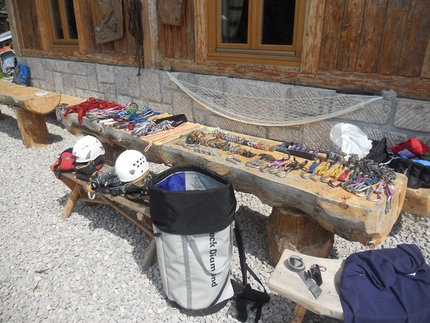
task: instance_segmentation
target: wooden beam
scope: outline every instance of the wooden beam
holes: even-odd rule
[[[204,64],[207,59],[208,47],[208,39],[207,22],[207,18],[206,14],[208,5],[207,0],[203,1],[194,1],[194,10],[195,32],[195,60],[197,64]]]
[[[23,39],[19,22],[17,18],[18,16],[16,11],[17,9],[15,5],[15,1],[13,0],[6,0],[5,2],[8,14],[9,25],[10,25],[13,42],[14,51],[17,56],[22,56],[21,49],[23,47],[22,40]]]
[[[316,73],[318,69],[319,60],[322,35],[323,22],[325,5],[325,0],[308,0],[306,4],[306,11],[304,27],[303,48],[301,60],[302,61],[301,70],[303,72],[312,73]]]
[[[347,0],[345,6],[345,11],[343,16],[342,27],[340,37],[339,51],[337,65],[337,69],[341,71],[355,71],[356,64],[359,45],[359,39],[363,21],[363,17],[365,2],[365,0]]]
[[[144,67],[149,68],[154,67],[155,59],[159,57],[159,52],[158,41],[159,37],[158,32],[158,25],[157,10],[156,1],[152,0],[143,0],[142,19],[144,37],[143,41],[144,61]]]
[[[69,50],[71,51],[46,51],[31,49],[22,49],[22,56],[35,57],[50,59],[55,59],[75,61],[80,62],[93,63],[113,65],[128,66],[138,66],[134,59],[134,55],[130,55],[107,53],[81,53],[77,51]]]
[[[429,78],[430,80],[430,34],[427,43],[426,50],[424,58],[423,65],[421,73],[421,77],[424,78]]]
[[[367,73],[376,73],[376,68],[377,66],[383,32],[386,11],[388,0],[367,0],[364,13],[363,25],[360,33],[358,54],[356,64],[355,71]]]
[[[399,97],[403,97],[413,99],[430,99],[430,79],[411,78],[398,76],[374,74],[323,70],[318,70],[317,73],[302,73],[290,67],[286,67],[262,65],[207,61],[204,65],[200,65],[190,60],[184,60],[163,58],[158,60],[157,65],[161,67],[166,66],[174,66],[175,71],[194,73],[209,74],[249,79],[253,79],[299,85],[310,86],[332,89],[340,92],[357,93],[366,93],[380,95],[382,90],[387,90],[392,89],[396,91]]]

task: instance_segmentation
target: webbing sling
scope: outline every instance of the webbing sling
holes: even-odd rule
[[[238,314],[237,319],[242,322],[244,322],[248,319],[246,305],[247,301],[253,302],[255,304],[251,307],[251,311],[257,309],[255,317],[255,322],[257,323],[261,316],[262,306],[270,301],[270,297],[264,287],[262,283],[255,273],[252,271],[246,263],[246,258],[241,230],[237,221],[235,221],[235,232],[237,247],[238,247],[240,264],[242,275],[242,284],[232,280],[232,284],[236,295],[236,306]],[[259,291],[251,288],[250,284],[247,281],[247,272],[263,287],[264,292]]]

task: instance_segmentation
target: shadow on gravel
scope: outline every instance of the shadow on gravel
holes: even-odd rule
[[[0,131],[8,135],[11,139],[21,140],[22,138],[19,130],[18,125],[16,118],[15,118],[10,115],[5,113],[4,110],[4,106],[2,106],[2,117],[0,120]]]
[[[243,238],[245,252],[247,255],[251,255],[259,259],[263,263],[268,264],[267,258],[268,250],[268,245],[266,228],[268,217],[258,212],[253,210],[246,206],[240,206],[239,210],[236,213],[236,219],[240,226]]]
[[[132,248],[132,255],[139,268],[151,241],[150,237],[135,225],[111,207],[107,205],[99,204],[92,206],[87,205],[85,202],[77,201],[70,217],[82,216],[89,221],[89,230],[94,231],[100,229],[105,230],[126,241]],[[151,280],[155,288],[162,294],[164,293],[159,276],[157,261],[155,260],[151,267],[145,272],[141,272],[144,274]],[[56,200],[64,208],[70,195],[68,194]],[[125,208],[123,209],[127,212],[130,211],[130,215],[136,213]]]
[[[17,140],[23,140],[19,129],[17,120],[13,115],[14,113],[12,108],[5,107],[11,110],[7,112],[9,113],[4,113],[4,106],[2,106],[3,111],[2,112],[0,122],[0,131],[6,134],[11,138]],[[65,126],[60,123],[56,120],[55,114],[52,116],[47,114],[45,117],[46,122],[48,122],[56,126],[61,126],[59,127],[65,128]],[[50,133],[50,137],[53,143],[56,142],[61,142],[64,138],[61,136]]]

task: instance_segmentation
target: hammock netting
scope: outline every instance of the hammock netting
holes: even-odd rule
[[[169,76],[174,83],[192,98],[210,111],[229,119],[244,123],[265,126],[283,126],[298,125],[337,117],[347,113],[355,111],[374,101],[383,99],[379,96],[341,94],[331,90],[269,82],[188,73],[170,72]]]

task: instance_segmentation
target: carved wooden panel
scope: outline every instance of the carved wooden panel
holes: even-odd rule
[[[98,0],[98,5],[100,12],[100,23],[95,29],[95,38],[97,44],[109,42],[119,39],[123,38],[123,18],[122,1],[108,0]]]

